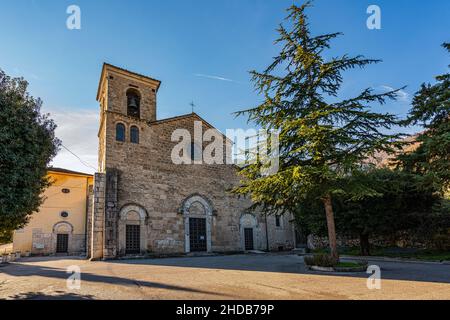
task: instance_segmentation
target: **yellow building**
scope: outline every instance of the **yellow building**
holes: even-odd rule
[[[44,192],[45,199],[38,212],[32,214],[29,223],[22,229],[15,231],[13,239],[13,251],[19,251],[23,254],[30,253],[34,255],[64,254],[73,255],[82,255],[86,254],[86,222],[89,204],[89,196],[93,183],[93,175],[57,168],[50,168],[48,174],[54,183]]]

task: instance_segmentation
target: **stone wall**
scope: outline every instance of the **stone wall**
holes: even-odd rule
[[[118,175],[118,171],[115,169],[107,169],[106,172],[105,195],[105,210],[104,233],[104,247],[103,258],[111,258],[116,257],[117,253],[117,243],[118,235],[117,231],[118,211],[118,198],[117,193]]]
[[[39,229],[34,229],[32,233],[32,242],[31,255],[52,255],[56,254],[57,233],[44,233]],[[68,231],[68,250],[67,255],[85,255],[86,249],[86,243],[85,234],[74,234]]]
[[[285,214],[280,216],[280,225],[278,228],[276,225],[275,215],[271,215],[267,217],[268,223],[269,245],[271,251],[288,250],[293,249],[295,244],[294,235],[294,231],[292,222],[293,218],[291,214]]]
[[[118,178],[118,202],[117,207],[121,208],[130,203],[138,204],[147,210],[149,215],[148,248],[149,252],[184,252],[185,228],[183,217],[179,212],[183,201],[193,194],[198,194],[211,202],[217,214],[212,217],[212,251],[240,251],[239,219],[244,210],[250,205],[249,201],[229,195],[226,191],[238,182],[235,166],[222,164],[216,165],[176,165],[171,162],[171,151],[176,142],[171,142],[171,134],[175,129],[184,128],[190,131],[193,137],[194,121],[201,120],[195,116],[149,125],[120,114],[107,112],[107,127],[114,128],[117,122],[124,123],[128,129],[132,124],[140,126],[140,144],[133,144],[126,142],[116,142],[114,130],[107,130],[106,139],[106,168],[117,168]],[[207,125],[203,123],[203,130],[209,129]]]
[[[131,75],[126,75],[121,72],[117,72],[116,70],[110,70],[108,73],[105,89],[107,96],[105,101],[106,105],[106,110],[123,114],[127,114],[127,97],[126,93],[128,89],[132,88],[138,91],[141,95],[140,104],[141,105],[140,112],[140,118],[146,121],[156,121],[156,92],[157,88],[154,82],[146,80],[142,77]]]
[[[389,247],[412,248],[426,248],[427,245],[423,239],[420,239],[406,233],[399,233],[401,234],[394,235],[390,237],[374,237],[369,239],[371,245],[378,247]],[[327,237],[321,237],[313,235],[309,235],[308,238],[308,248],[311,249],[326,248],[330,245]],[[337,247],[358,247],[360,244],[359,239],[348,237],[337,237]]]
[[[244,247],[244,237],[243,228],[254,227],[254,244],[256,250],[267,250],[272,251],[289,250],[294,248],[294,233],[293,226],[291,222],[292,216],[288,214],[280,216],[280,226],[276,226],[275,215],[268,215],[266,218],[264,215],[251,213],[252,218],[248,217],[248,212],[242,216],[239,228],[241,229],[241,247]],[[267,240],[267,233],[268,235],[268,243]],[[267,222],[267,229],[266,226],[266,220]]]

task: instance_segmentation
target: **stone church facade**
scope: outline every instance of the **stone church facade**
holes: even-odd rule
[[[93,191],[90,197],[90,208],[87,221],[87,245],[88,257],[92,259],[108,259],[127,255],[162,254],[180,254],[198,252],[232,252],[248,250],[287,250],[294,247],[294,232],[291,216],[287,215],[266,217],[246,209],[251,205],[249,200],[231,194],[227,191],[239,182],[236,167],[231,164],[175,164],[170,156],[177,142],[172,142],[172,133],[177,129],[187,129],[194,138],[194,123],[200,123],[203,132],[214,127],[194,113],[160,120],[156,118],[157,94],[160,84],[157,80],[104,63],[98,90],[97,99],[100,105],[99,148],[99,172],[95,174]],[[224,150],[230,147],[230,141],[223,138]],[[209,143],[190,147],[202,149]]]

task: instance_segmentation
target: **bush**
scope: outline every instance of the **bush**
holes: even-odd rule
[[[11,243],[13,240],[13,231],[9,230],[0,230],[0,245]]]
[[[450,250],[450,234],[448,233],[446,234],[437,234],[433,236],[432,243],[432,247],[437,250],[442,251],[446,251]]]
[[[311,266],[329,267],[333,267],[337,265],[338,261],[329,255],[327,254],[316,254],[318,255],[306,256],[305,255],[304,261],[306,265]]]

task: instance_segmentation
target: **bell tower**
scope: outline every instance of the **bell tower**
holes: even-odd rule
[[[145,128],[146,123],[156,121],[156,102],[157,92],[161,82],[155,79],[108,64],[104,62],[97,93],[97,100],[100,105],[100,123],[98,135],[99,139],[99,155],[98,159],[99,167],[99,172],[105,172],[107,167],[111,168],[115,168],[114,158],[113,154],[117,151],[115,143],[138,143],[140,129]]]
[[[119,250],[118,237],[119,231],[117,222],[119,213],[119,178],[127,164],[127,158],[138,152],[141,146],[146,141],[142,137],[148,129],[148,123],[156,121],[156,97],[160,81],[105,63],[103,66],[97,94],[97,100],[100,105],[100,122],[98,134],[99,141],[98,156],[98,171],[95,175],[93,200],[92,201],[91,213],[88,218],[89,231],[88,236],[88,254],[91,259],[105,259],[117,257]]]
[[[160,81],[149,77],[108,64],[104,63],[101,75],[97,96],[97,101],[100,103],[101,111],[109,111],[151,122],[156,120],[156,95],[160,85]]]

